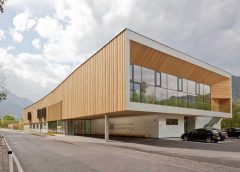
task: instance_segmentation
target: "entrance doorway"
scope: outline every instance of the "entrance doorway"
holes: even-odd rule
[[[184,117],[184,133],[186,133],[195,129],[195,117]]]

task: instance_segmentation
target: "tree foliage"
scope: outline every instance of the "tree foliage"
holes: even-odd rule
[[[229,118],[223,119],[221,125],[223,129],[227,128],[236,127],[240,127],[240,97],[239,100],[237,102],[233,102],[232,107],[232,114],[233,114],[232,118]]]
[[[8,124],[13,124],[17,122],[17,120],[11,115],[6,115],[1,119],[0,124],[0,126],[5,128],[8,127]]]
[[[0,87],[0,102],[6,99],[7,95],[7,92],[5,88],[1,86]]]
[[[4,87],[3,84],[4,86],[4,81],[5,79],[3,74],[1,73],[3,73],[1,69],[2,66],[0,64],[0,102],[6,99],[7,97],[7,91]]]
[[[3,5],[5,4],[7,0],[0,0],[0,12],[3,13],[4,11]]]

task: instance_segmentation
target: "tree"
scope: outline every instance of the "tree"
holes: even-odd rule
[[[6,99],[7,97],[7,91],[4,87],[3,85],[4,81],[4,78],[2,74],[1,75],[2,71],[1,73],[1,67],[0,65],[0,102]]]
[[[1,126],[5,128],[8,127],[8,124],[13,124],[17,122],[17,120],[11,115],[5,115],[1,120]]]
[[[240,127],[240,97],[239,100],[237,102],[233,102],[232,105],[232,118],[227,118],[223,119],[221,124],[222,128],[225,128],[223,129],[227,128],[236,127]]]
[[[7,90],[6,92],[5,88],[0,85],[0,102],[6,99],[7,95]]]
[[[4,12],[3,5],[5,4],[7,0],[0,0],[0,10],[2,14]]]

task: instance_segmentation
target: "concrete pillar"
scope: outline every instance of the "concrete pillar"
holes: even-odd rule
[[[109,119],[107,114],[105,114],[105,141],[108,141],[109,139]]]

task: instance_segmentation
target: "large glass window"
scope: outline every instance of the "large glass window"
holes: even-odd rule
[[[198,109],[209,110],[211,109],[211,90],[210,86],[206,85],[182,78],[181,78],[168,74],[158,71],[156,71],[143,67],[135,65],[130,65],[130,101],[137,102],[153,104],[157,104],[164,105]]]
[[[146,103],[154,104],[155,102],[155,87],[153,86],[148,85],[143,83],[141,89],[141,102]]]
[[[133,96],[134,89],[133,84],[131,81],[130,86],[130,101],[134,101]]]
[[[178,98],[177,91],[173,90],[168,90],[168,105],[171,106],[177,106],[177,100]]]
[[[155,74],[154,76],[155,72],[156,71],[142,67],[142,83],[144,83],[150,85],[154,85],[155,83]]]
[[[168,77],[168,89],[177,90],[177,85],[178,87],[177,81],[177,77],[172,75],[168,75],[167,79]]]
[[[195,94],[195,82],[193,81],[188,80],[188,93],[191,94]]]
[[[130,65],[130,73],[129,71],[130,77],[130,82],[134,81],[133,80],[133,65]]]
[[[196,96],[194,95],[188,94],[188,108],[195,108],[195,103],[196,101],[195,100]]]
[[[165,73],[161,73],[161,87],[166,88],[167,88],[167,74]]]
[[[134,82],[138,82],[141,83],[141,67],[136,65],[134,65],[133,75],[134,79],[133,77]]]
[[[160,72],[156,72],[155,75],[155,85],[161,87],[161,73]]]
[[[178,89],[177,87],[178,91],[183,91],[183,79],[181,78],[177,78]]]
[[[132,92],[133,96],[133,101],[136,102],[140,102],[140,84],[136,83],[134,83],[133,86],[133,94]]]
[[[200,83],[196,83],[195,86],[195,93],[196,95],[200,95]]]
[[[188,103],[187,102],[187,93],[183,92],[178,92],[178,105],[179,107],[183,107],[187,108]]]
[[[188,90],[187,86],[188,82],[187,84],[188,81],[186,79],[182,79],[183,85],[183,92],[186,92],[187,94],[187,88]]]
[[[158,87],[156,87],[156,104],[165,105],[167,105],[167,100],[168,98],[167,93],[167,89]]]
[[[203,100],[204,98],[203,104],[204,102],[203,109],[208,110],[212,109],[211,108],[211,103],[210,105],[211,101],[210,103],[211,99],[210,86],[206,85],[204,85],[203,92],[204,90],[204,95]]]

